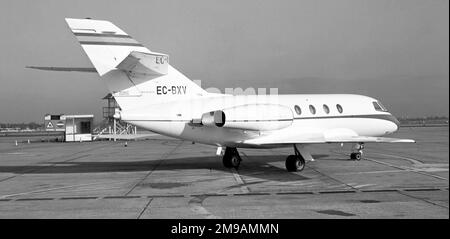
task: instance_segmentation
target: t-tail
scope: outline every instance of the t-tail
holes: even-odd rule
[[[209,94],[177,70],[170,66],[168,55],[151,51],[112,23],[108,21],[87,19],[75,19],[67,18],[66,21],[75,36],[103,81],[105,82],[110,92],[112,93],[122,110],[128,110],[153,104],[175,100],[186,97],[199,97]]]

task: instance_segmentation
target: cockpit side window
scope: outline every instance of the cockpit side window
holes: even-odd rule
[[[383,112],[385,112],[388,110],[379,102],[373,102],[373,107],[374,105],[375,110]]]

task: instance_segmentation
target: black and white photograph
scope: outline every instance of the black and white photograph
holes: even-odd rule
[[[238,235],[279,239],[285,227],[281,219],[449,219],[449,0],[443,0],[191,0],[141,0],[117,1],[95,0],[64,1],[48,0],[0,1],[0,219],[171,219],[160,230],[169,238],[227,238]]]

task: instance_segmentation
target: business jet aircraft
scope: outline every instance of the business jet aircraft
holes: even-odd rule
[[[361,160],[364,143],[375,142],[414,142],[414,140],[379,137],[398,131],[399,123],[377,99],[360,95],[336,94],[266,95],[233,95],[208,93],[170,65],[168,55],[151,51],[109,21],[84,19],[66,19],[68,25],[102,79],[106,84],[122,110],[116,112],[115,117],[143,128],[165,135],[195,142],[218,146],[217,155],[223,154],[223,165],[228,168],[238,168],[241,161],[237,148],[269,148],[293,146],[294,154],[287,157],[285,164],[288,171],[300,171],[304,169],[306,160],[313,160],[312,156],[304,146],[311,144],[336,143],[355,143],[354,151],[350,155],[351,159]],[[89,71],[83,68],[79,71]]]

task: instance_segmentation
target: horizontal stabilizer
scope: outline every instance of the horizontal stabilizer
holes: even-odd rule
[[[95,136],[96,139],[108,139],[125,140],[130,140],[143,139],[157,136],[161,136],[159,134],[155,134],[153,133],[151,134],[115,134],[117,135],[111,134],[103,134]]]
[[[166,75],[168,72],[169,59],[168,55],[154,52],[148,53],[133,51],[120,63],[115,68],[125,71],[130,74],[157,75]]]
[[[52,67],[34,66],[26,66],[26,68],[42,70],[50,71],[54,71],[73,72],[82,72],[93,73],[97,73],[96,69],[91,67],[92,68],[84,67]]]

